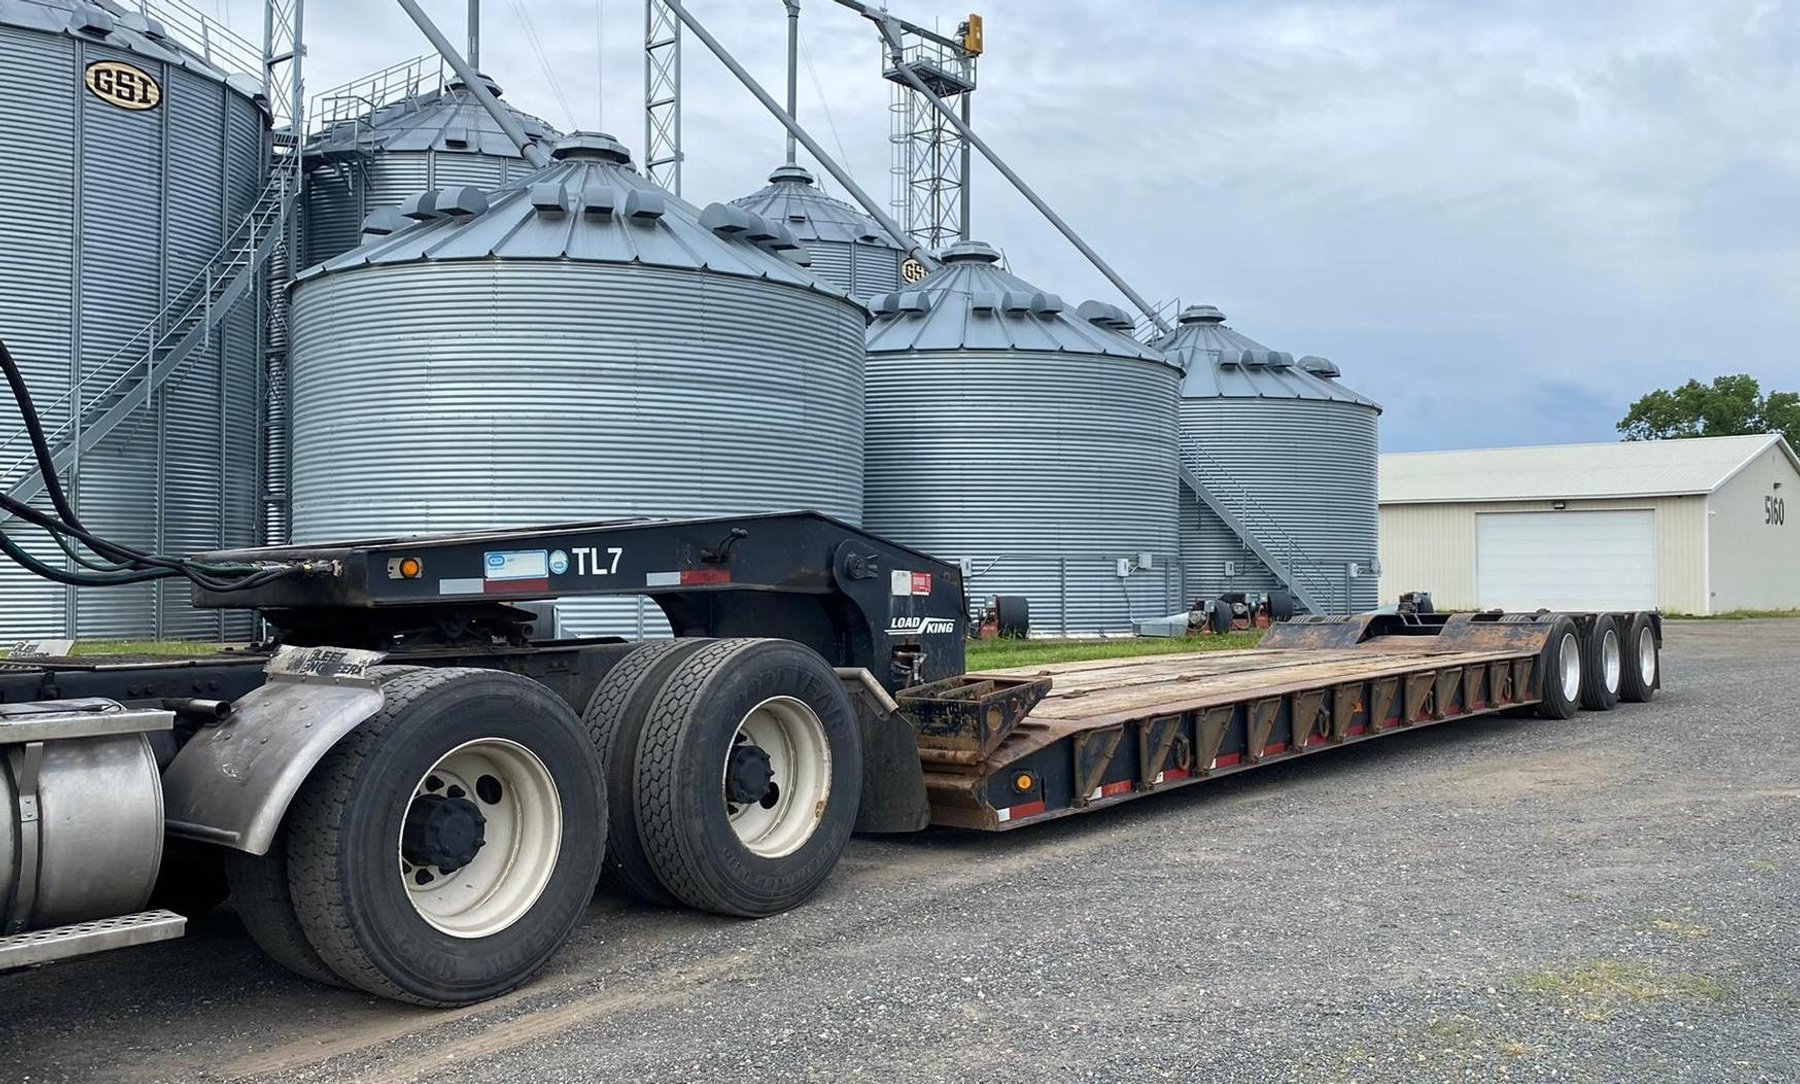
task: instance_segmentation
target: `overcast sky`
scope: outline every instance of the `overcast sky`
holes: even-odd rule
[[[1388,451],[1609,439],[1628,402],[1648,389],[1696,377],[1749,371],[1769,386],[1800,390],[1800,5],[1782,0],[1399,0],[1383,2],[975,0],[988,25],[975,111],[978,128],[1140,291],[1153,299],[1218,304],[1235,327],[1277,349],[1332,357],[1351,386],[1384,402],[1383,441]],[[636,150],[643,144],[641,0],[489,0],[484,9],[483,64],[514,104],[563,128],[604,126]],[[872,26],[828,0],[805,0],[801,118],[877,195],[887,195],[889,97]],[[692,38],[686,56],[684,197],[702,204],[751,192],[784,154],[780,129]],[[1123,300],[988,166],[975,171],[975,235],[1003,248],[1015,272],[1070,299]],[[312,0],[307,9],[308,89],[321,91],[428,48],[396,5],[375,0]],[[783,81],[784,32],[781,0],[689,0],[689,7],[774,91]],[[890,0],[898,15],[951,30],[968,9],[921,0]],[[463,0],[425,0],[452,38],[463,36]],[[261,10],[252,0],[201,0],[248,29]],[[522,16],[528,16],[549,64],[539,61]]]

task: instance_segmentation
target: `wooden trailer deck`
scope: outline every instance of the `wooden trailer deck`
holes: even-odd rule
[[[1507,620],[1452,619],[1396,630],[1370,618],[1278,626],[1257,650],[1120,659],[978,672],[901,695],[900,704],[917,728],[934,824],[998,831],[1047,820],[1401,730],[1537,704],[1541,697],[1540,660],[1558,615],[1531,615]]]

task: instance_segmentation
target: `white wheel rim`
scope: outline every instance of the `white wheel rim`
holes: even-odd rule
[[[1608,628],[1604,634],[1602,648],[1603,677],[1606,690],[1610,693],[1616,693],[1620,686],[1622,670],[1622,654],[1616,630]]]
[[[1575,635],[1567,632],[1563,638],[1560,650],[1561,682],[1564,700],[1573,701],[1579,697],[1581,686],[1581,665],[1579,648]]]
[[[732,750],[727,750],[721,773],[721,794],[732,829],[742,845],[762,858],[781,858],[798,850],[811,838],[824,811],[830,794],[832,757],[823,725],[809,705],[792,697],[774,697],[759,704],[743,718],[734,736],[733,749],[746,744],[761,749],[768,757],[772,785],[761,801],[740,804],[731,801],[726,782],[731,766]]]
[[[485,819],[482,846],[470,862],[449,872],[430,864],[409,862],[402,847],[399,857],[400,874],[415,912],[435,929],[453,937],[473,939],[490,936],[511,927],[535,905],[555,871],[563,833],[559,792],[546,766],[530,749],[508,739],[490,738],[468,742],[445,754],[414,786],[409,812],[427,795],[470,801]]]
[[[1640,678],[1646,688],[1652,686],[1657,676],[1658,658],[1653,633],[1648,626],[1640,631],[1638,642],[1638,662]]]

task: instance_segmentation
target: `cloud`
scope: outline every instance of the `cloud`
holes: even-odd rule
[[[1557,2],[1163,0],[1124,6],[1049,0],[983,0],[989,43],[974,113],[985,136],[1147,296],[1219,304],[1245,332],[1278,348],[1333,357],[1349,384],[1385,402],[1384,444],[1399,449],[1610,438],[1628,402],[1651,387],[1745,370],[1776,387],[1800,386],[1800,202],[1800,19],[1780,0]],[[507,87],[509,100],[561,126],[604,124],[635,148],[642,143],[641,3],[603,3],[605,109],[596,94],[595,6],[521,0],[486,5],[483,66]],[[806,0],[802,119],[879,199],[887,196],[889,93],[871,26],[826,0]],[[702,202],[750,192],[782,156],[782,131],[691,38],[686,46],[685,195]],[[976,233],[1004,247],[1016,271],[1065,296],[1118,298],[1101,278],[984,164],[975,172]],[[309,87],[322,90],[426,48],[393,5],[317,0],[309,6]],[[693,0],[690,6],[779,95],[784,53],[782,4]],[[526,40],[520,12],[536,27],[567,112]],[[461,34],[461,4],[430,4],[452,37]],[[935,12],[922,0],[891,0],[901,14],[928,23]]]

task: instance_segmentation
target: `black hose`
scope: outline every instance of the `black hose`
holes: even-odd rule
[[[104,539],[86,529],[64,490],[40,416],[19,367],[4,342],[0,340],[0,364],[24,424],[36,463],[56,513],[54,517],[0,492],[0,509],[46,531],[65,555],[88,572],[62,570],[38,560],[0,528],[0,551],[33,573],[50,581],[77,586],[115,586],[181,577],[206,590],[221,594],[249,590],[298,573],[296,568],[283,566],[215,565],[146,552]],[[78,540],[102,560],[94,561],[81,555],[69,540]]]

